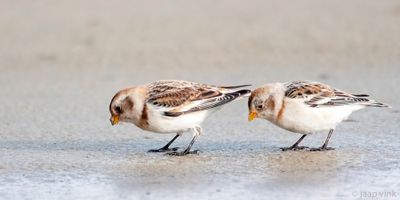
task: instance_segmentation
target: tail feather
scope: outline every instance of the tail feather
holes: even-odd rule
[[[365,104],[366,106],[373,107],[390,107],[389,105],[379,102],[378,102],[374,100],[373,100],[369,102],[366,102]]]
[[[365,94],[352,94],[353,96],[360,97],[368,97],[371,95]]]
[[[245,84],[245,85],[229,86],[219,86],[220,88],[229,89],[235,89],[244,87],[248,87],[252,85],[249,84]]]

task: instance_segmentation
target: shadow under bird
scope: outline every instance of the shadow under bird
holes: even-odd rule
[[[280,148],[283,150],[295,150],[307,148],[303,146],[299,146],[300,143],[307,135],[322,131],[329,131],[328,135],[322,147],[309,149],[314,151],[329,150],[334,148],[328,147],[328,143],[336,126],[341,122],[349,117],[352,112],[367,107],[388,107],[388,105],[369,99],[369,95],[363,94],[351,94],[331,87],[322,83],[306,81],[296,81],[284,83],[271,83],[258,88],[251,93],[248,103],[249,113],[249,122],[256,118],[260,118],[265,119],[286,130],[296,133],[302,134],[301,138],[291,146],[286,148]]]
[[[159,149],[148,150],[151,152],[168,152],[169,155],[176,155],[180,156],[198,152],[190,150],[195,141],[201,133],[201,124],[210,114],[218,110],[225,104],[233,101],[243,96],[250,94],[251,91],[246,89],[236,90],[238,88],[250,86],[251,85],[227,86],[217,86],[177,80],[163,80],[140,86],[124,89],[115,94],[111,101],[109,108],[111,115],[110,122],[114,125],[120,122],[128,122],[134,124],[141,129],[158,133],[176,133],[175,137],[163,147]],[[169,148],[172,143],[181,135],[185,132],[191,130],[193,133],[193,137],[187,148],[179,153],[176,148]]]

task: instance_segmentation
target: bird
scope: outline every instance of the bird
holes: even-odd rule
[[[147,152],[165,152],[169,155],[183,156],[188,154],[197,153],[197,151],[190,151],[192,146],[202,131],[201,126],[202,122],[211,114],[218,110],[224,105],[242,97],[250,95],[251,90],[238,88],[248,87],[252,85],[222,86],[218,86],[207,84],[203,84],[179,80],[161,80],[147,84],[123,89],[117,92],[112,99],[109,106],[109,110],[111,115],[110,120],[111,124],[115,125],[121,122],[132,123],[143,130],[158,133],[176,133],[175,137],[164,146],[158,149],[152,149]],[[185,150],[177,152],[177,148],[169,148],[172,143],[180,136],[184,133],[189,131],[193,132],[193,136],[191,141]]]
[[[328,147],[328,143],[337,125],[348,118],[352,112],[368,107],[389,107],[388,105],[369,98],[368,94],[353,94],[345,92],[322,83],[310,81],[293,81],[284,83],[270,83],[253,90],[248,100],[248,107],[249,111],[248,120],[251,121],[256,118],[265,119],[278,126],[291,132],[302,134],[299,140],[289,147],[280,148],[284,151],[289,150],[299,150],[308,148],[309,147],[299,146],[300,142],[308,135],[319,132],[325,131],[329,131],[326,139],[322,146],[318,148],[310,148],[311,151],[318,151],[331,150],[335,148]]]

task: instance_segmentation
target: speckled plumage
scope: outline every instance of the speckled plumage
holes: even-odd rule
[[[151,83],[146,86],[148,91],[147,95],[146,102],[160,108],[164,108],[164,115],[166,116],[175,117],[184,114],[202,111],[205,110],[220,106],[233,100],[242,95],[244,95],[251,92],[248,90],[233,91],[226,88],[234,88],[243,87],[249,85],[233,86],[227,87],[202,84],[184,81],[170,80],[166,80],[164,81],[159,81]]]
[[[304,99],[304,103],[312,107],[329,106],[338,106],[356,104],[360,104],[368,106],[384,106],[384,104],[368,99],[369,95],[363,94],[352,94],[344,92],[321,83],[316,82],[304,81],[295,81],[291,82],[285,83],[285,96],[289,98],[298,99]]]
[[[110,104],[110,112],[113,116],[119,114],[120,121],[132,123],[144,130],[161,133],[181,133],[190,129],[199,128],[206,117],[223,105],[232,101],[251,92],[250,90],[233,90],[236,88],[248,86],[249,85],[231,86],[217,86],[177,80],[163,80],[144,85],[122,90],[115,95]],[[132,105],[132,109],[125,110],[119,113],[117,110],[121,107],[130,108],[123,105]],[[193,132],[199,133],[200,128]],[[126,101],[131,101],[131,104],[127,104]]]
[[[250,121],[255,117],[265,119],[289,131],[306,135],[322,131],[330,130],[330,135],[338,124],[349,117],[352,112],[367,107],[387,107],[387,105],[368,98],[370,95],[362,94],[351,94],[331,87],[322,83],[306,81],[295,81],[284,83],[271,83],[259,88],[255,89],[250,96],[248,104],[250,114],[249,115]]]

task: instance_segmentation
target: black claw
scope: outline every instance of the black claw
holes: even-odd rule
[[[171,149],[172,151],[176,152],[179,148],[180,147],[175,147]]]
[[[290,146],[292,147],[287,147],[279,148],[283,151],[296,151],[301,150],[309,148],[305,146]]]
[[[175,156],[183,156],[191,154],[198,154],[199,150],[195,150],[193,151],[185,151],[179,152],[175,151],[166,153],[166,155]]]
[[[176,152],[179,148],[180,147],[176,147],[172,148],[168,148],[152,149],[148,150],[149,153],[153,153],[168,152]]]
[[[317,148],[313,148],[309,150],[311,151],[325,151],[334,150],[334,148],[330,147],[321,147]]]
[[[171,149],[168,147],[181,135],[177,134],[176,134],[174,138],[166,144],[166,145],[159,149],[152,149],[148,150],[148,152],[153,153],[166,152],[177,151],[178,149],[178,147],[175,147]]]

